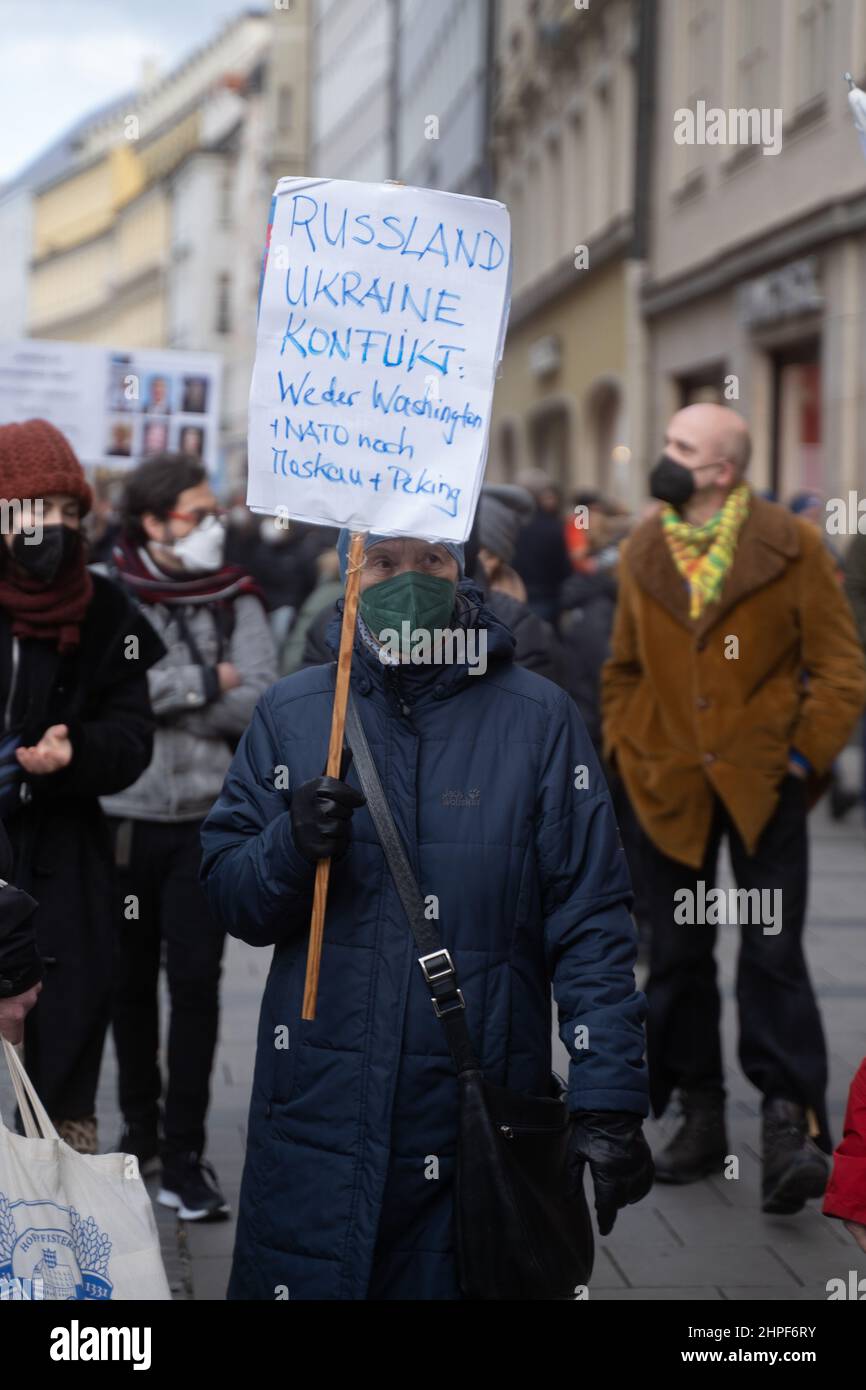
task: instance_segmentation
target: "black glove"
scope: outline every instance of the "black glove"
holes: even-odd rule
[[[341,858],[348,848],[350,836],[350,819],[354,810],[365,804],[366,799],[362,793],[344,782],[332,777],[322,776],[300,785],[292,795],[290,814],[294,844],[299,853],[309,861],[314,863],[323,858]]]
[[[569,1144],[569,1161],[575,1194],[582,1183],[582,1163],[588,1163],[593,1180],[599,1232],[603,1237],[611,1232],[619,1208],[639,1201],[650,1191],[654,1178],[654,1166],[650,1150],[642,1134],[642,1118],[631,1112],[576,1112],[571,1118]]]

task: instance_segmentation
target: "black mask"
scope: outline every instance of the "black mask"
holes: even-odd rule
[[[47,585],[51,584],[59,572],[81,551],[81,533],[63,524],[54,524],[43,527],[41,541],[37,543],[19,532],[13,538],[12,555],[16,563],[33,578]]]
[[[696,490],[693,472],[664,453],[649,474],[650,492],[653,497],[665,502],[678,509],[690,500]]]

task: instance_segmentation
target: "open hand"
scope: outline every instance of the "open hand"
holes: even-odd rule
[[[66,767],[71,761],[73,752],[66,724],[57,724],[49,727],[36,745],[28,747],[19,747],[16,751],[16,758],[27,773],[41,775],[56,772]]]

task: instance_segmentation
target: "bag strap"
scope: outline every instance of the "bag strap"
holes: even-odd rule
[[[419,952],[418,962],[430,992],[434,1012],[441,1023],[458,1073],[480,1070],[480,1065],[474,1052],[466,1022],[464,996],[458,985],[456,970],[449,951],[444,948],[436,925],[425,916],[424,901],[388,804],[354,700],[350,693],[346,716],[346,740],[352,752],[359,779],[394,882]]]
[[[59,1140],[59,1135],[40,1099],[15,1048],[7,1039],[3,1038],[3,1050],[18,1104],[26,1136],[30,1138],[45,1138]]]

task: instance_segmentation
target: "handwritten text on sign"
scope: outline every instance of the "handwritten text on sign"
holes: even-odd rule
[[[277,186],[261,302],[250,406],[248,503],[268,513],[283,509],[300,520],[361,530],[462,540],[468,535],[485,463],[493,385],[504,334],[510,255],[508,211],[499,203],[420,189],[325,180],[283,179]]]

